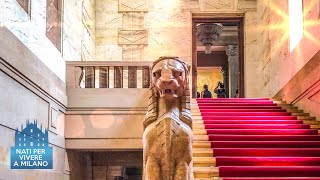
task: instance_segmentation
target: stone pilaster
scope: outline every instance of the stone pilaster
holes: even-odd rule
[[[239,84],[239,64],[238,51],[238,47],[235,45],[228,45],[228,47],[226,49],[226,53],[228,57],[229,75],[230,88],[229,89],[229,97],[234,97],[236,94],[236,90]]]

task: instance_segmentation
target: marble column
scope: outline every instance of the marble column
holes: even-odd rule
[[[228,45],[226,49],[226,53],[228,57],[229,81],[229,97],[231,97],[231,98],[235,96],[239,81],[239,64],[238,51],[238,47],[235,45]]]

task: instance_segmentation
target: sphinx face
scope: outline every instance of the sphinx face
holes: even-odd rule
[[[177,60],[173,59],[165,59],[160,61],[155,65],[154,66],[152,70],[152,81],[155,87],[155,90],[157,94],[165,99],[171,99],[176,98],[182,95],[182,93],[186,86],[186,70],[183,64]]]

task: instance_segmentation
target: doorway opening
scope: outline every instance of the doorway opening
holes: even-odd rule
[[[192,97],[196,99],[198,92],[201,94],[204,85],[208,85],[208,90],[212,92],[213,98],[218,96],[214,93],[214,89],[218,86],[219,81],[224,84],[227,97],[231,98],[236,97],[244,97],[244,48],[243,17],[232,17],[228,18],[193,18],[193,32],[192,30],[193,44],[192,69],[192,81],[194,85],[192,88]],[[199,33],[199,26],[211,26],[220,25],[217,27],[221,29],[219,34],[208,35],[206,31]],[[206,44],[208,42],[207,37],[212,37],[215,36],[213,42]],[[208,27],[212,29],[216,27]],[[214,29],[215,33],[218,30]]]

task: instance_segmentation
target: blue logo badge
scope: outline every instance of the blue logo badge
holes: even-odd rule
[[[21,131],[18,131],[18,127],[15,131],[15,146],[11,148],[11,169],[53,169],[53,164],[52,162],[53,158],[53,148],[48,146],[48,129],[45,129],[43,133],[42,128],[42,124],[39,129],[37,126],[37,121],[32,122],[31,124],[28,120],[24,129],[22,124]]]

